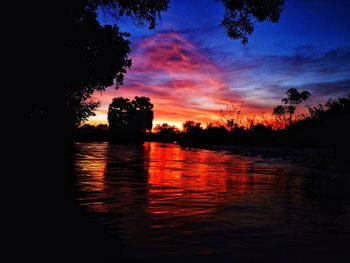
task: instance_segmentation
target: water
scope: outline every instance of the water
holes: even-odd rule
[[[348,250],[350,238],[350,186],[348,177],[335,177],[333,173],[325,171],[319,172],[304,165],[282,162],[277,159],[265,159],[258,157],[247,157],[209,150],[184,148],[176,144],[148,143],[141,145],[115,145],[104,143],[78,143],[76,158],[77,182],[77,203],[87,209],[97,223],[104,225],[120,239],[121,244],[116,244],[121,250],[117,257],[128,259],[150,258],[155,259],[176,259],[191,258],[245,261],[269,260],[283,262],[328,261],[339,262],[350,257]]]

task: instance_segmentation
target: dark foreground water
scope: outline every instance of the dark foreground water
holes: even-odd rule
[[[123,259],[185,260],[196,259],[212,261],[218,260],[232,262],[350,262],[350,189],[349,176],[338,175],[331,171],[317,171],[302,165],[282,162],[277,159],[264,159],[257,157],[246,157],[208,150],[183,148],[176,144],[148,143],[137,146],[114,145],[107,143],[78,143],[76,157],[77,183],[77,203],[87,209],[88,214],[95,223],[104,225],[109,233],[117,237],[118,242],[108,245],[116,250],[115,257]]]

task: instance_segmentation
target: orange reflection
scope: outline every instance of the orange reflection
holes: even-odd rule
[[[153,229],[176,226],[180,220],[195,216],[205,220],[221,214],[229,214],[233,219],[237,214],[221,211],[228,207],[234,211],[235,207],[255,205],[262,207],[267,203],[272,203],[280,198],[279,194],[294,195],[290,200],[294,200],[297,207],[301,196],[290,190],[293,185],[301,185],[300,177],[288,177],[284,167],[256,157],[253,158],[200,149],[187,149],[175,144],[148,142],[142,146],[130,145],[111,145],[107,143],[77,144],[77,158],[76,162],[78,181],[77,186],[81,195],[79,199],[80,203],[97,212],[108,212],[126,215],[117,220],[125,226],[138,223],[138,219],[150,215],[152,220],[143,223],[145,228],[149,227]],[[130,225],[130,230],[135,229]]]
[[[107,155],[108,143],[93,143],[91,144],[87,143],[81,144],[76,142],[76,146],[78,153],[76,157],[76,168],[77,174],[80,180],[78,184],[80,190],[92,194],[88,197],[84,197],[79,200],[84,201],[82,204],[86,203],[89,207],[97,211],[101,212],[106,211],[106,208],[104,202],[98,200],[94,197],[98,194],[104,192],[105,188],[105,182],[104,178],[107,167]]]
[[[153,215],[174,216],[192,216],[199,215],[204,216],[213,212],[221,204],[229,202],[239,202],[245,194],[264,189],[264,185],[273,183],[275,176],[272,176],[270,167],[259,164],[254,164],[246,157],[240,157],[227,154],[203,150],[186,150],[177,145],[171,144],[165,144],[145,143],[144,147],[148,147],[150,156],[148,188],[148,212]]]

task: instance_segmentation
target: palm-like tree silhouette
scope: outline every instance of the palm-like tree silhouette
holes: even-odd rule
[[[150,101],[150,98],[144,97],[140,97],[136,96],[134,100],[131,103],[133,106],[135,118],[137,123],[136,124],[142,131],[143,132],[152,130],[153,112],[153,105]]]

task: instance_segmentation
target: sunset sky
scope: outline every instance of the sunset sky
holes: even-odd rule
[[[227,104],[243,105],[242,111],[247,114],[261,115],[263,113],[269,115],[288,89],[292,87],[309,90],[312,96],[310,104],[323,103],[329,98],[337,98],[350,93],[350,1],[346,0],[321,1],[317,0],[287,0],[280,22],[276,24],[266,22],[257,24],[255,31],[245,46],[238,40],[229,39],[226,35],[225,29],[219,25],[223,16],[223,6],[212,0],[191,1],[171,0],[169,10],[163,14],[155,30],[150,31],[145,27],[139,27],[128,20],[120,20],[121,30],[132,33],[130,38],[132,50],[131,56],[133,64],[125,77],[124,85],[117,90],[111,87],[104,92],[94,94],[93,99],[101,102],[101,106],[88,122],[89,124],[107,123],[107,112],[109,104],[114,97],[126,97],[131,99],[135,96],[148,96],[154,105],[154,125],[165,122],[180,127],[185,120],[194,120],[204,123],[219,119],[219,110],[224,110]],[[101,23],[105,23],[105,18],[100,16]]]

